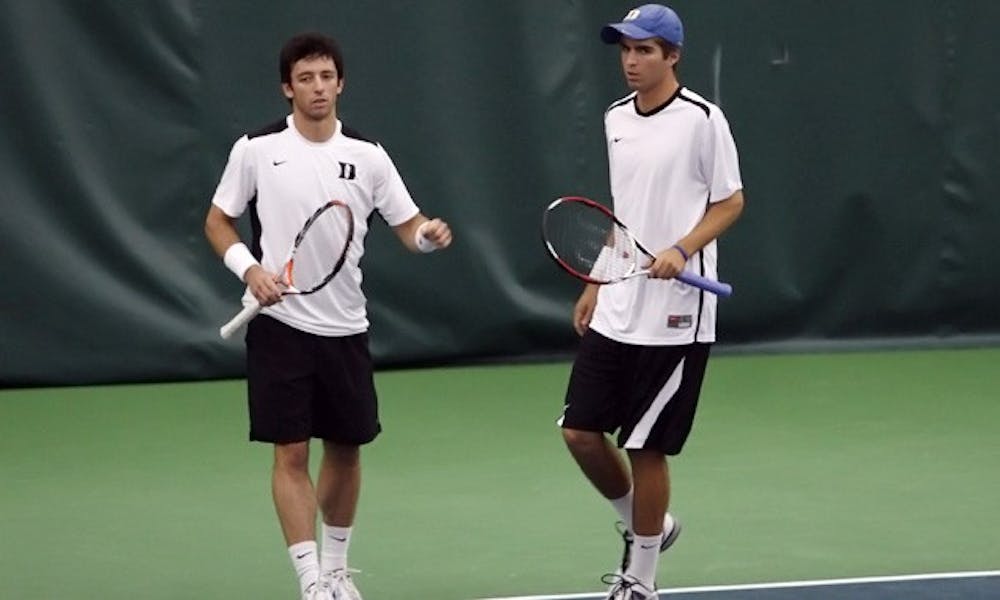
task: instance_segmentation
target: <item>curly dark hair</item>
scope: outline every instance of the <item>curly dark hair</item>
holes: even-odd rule
[[[281,49],[279,61],[279,70],[282,83],[290,84],[292,67],[296,61],[308,58],[323,57],[328,57],[332,59],[335,65],[339,79],[343,79],[345,74],[342,54],[335,40],[328,36],[318,33],[303,33],[293,37],[287,41]]]

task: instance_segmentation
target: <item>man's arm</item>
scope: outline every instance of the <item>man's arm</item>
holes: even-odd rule
[[[230,251],[234,252],[245,251],[245,245],[241,250],[242,242],[235,225],[235,219],[229,216],[217,206],[213,204],[210,208],[206,217],[204,229],[208,241],[218,256],[225,259]],[[277,277],[263,269],[258,263],[254,262],[241,273],[236,273],[239,278],[246,282],[251,292],[262,306],[268,306],[281,300],[281,290],[277,282]],[[231,261],[226,261],[228,266]]]
[[[235,226],[235,219],[227,215],[217,206],[213,204],[210,208],[206,217],[204,232],[213,249],[220,258],[224,257],[227,250],[233,245],[242,242]]]
[[[676,246],[680,246],[684,253],[674,247],[664,249],[658,253],[654,262],[650,267],[651,277],[668,279],[674,277],[682,271],[688,258],[726,231],[738,218],[743,210],[744,202],[742,190],[738,190],[727,199],[711,204],[700,222],[684,237],[676,242]]]
[[[453,239],[450,228],[446,222],[438,218],[430,219],[420,213],[401,224],[392,228],[404,246],[412,252],[427,252],[448,247]]]

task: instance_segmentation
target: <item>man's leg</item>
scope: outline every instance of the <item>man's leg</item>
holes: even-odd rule
[[[632,546],[631,560],[626,573],[642,583],[651,590],[655,589],[655,578],[663,533],[664,519],[669,506],[670,492],[670,483],[668,466],[664,454],[658,450],[629,450],[628,454],[632,469],[634,486],[633,524],[635,535]]]
[[[570,452],[586,477],[603,496],[611,501],[624,497],[630,492],[632,485],[629,474],[621,454],[602,432],[597,432],[563,428],[563,437]],[[626,527],[631,526],[626,521]]]
[[[274,463],[272,475],[272,494],[279,521],[304,598],[310,588],[316,585],[319,577],[319,563],[315,539],[316,495],[308,470],[309,456],[309,441],[274,445]]]
[[[286,542],[290,545],[300,542],[315,539],[316,495],[308,472],[309,452],[308,442],[298,442],[287,444],[275,444],[274,463],[272,478],[272,492],[275,506]]]
[[[320,467],[317,489],[317,497],[324,524],[340,528],[350,528],[353,524],[360,492],[361,482],[360,450],[358,446],[338,444],[330,441],[323,441],[324,451]]]
[[[574,362],[567,390],[563,416],[557,421],[561,427],[565,443],[584,474],[602,496],[608,499],[623,521],[626,534],[631,527],[631,478],[620,451],[613,445],[604,432],[616,429],[620,424],[616,409],[616,401],[619,397],[619,382],[623,376],[623,366],[632,364],[629,347],[589,329],[581,340],[580,349]]]
[[[317,496],[320,510],[323,516],[322,535],[321,567],[324,580],[337,591],[339,597],[349,600],[360,599],[360,595],[353,583],[348,568],[347,556],[361,485],[360,446],[339,444],[324,440],[324,451],[317,484]]]
[[[632,469],[634,484],[633,527],[635,534],[645,536],[660,535],[663,531],[664,517],[669,508],[670,494],[670,483],[668,463],[663,453],[658,450],[629,450],[628,454]]]
[[[620,531],[625,545],[620,563],[619,572],[623,573],[628,566],[630,559],[630,545],[633,537],[632,533],[633,495],[631,478],[620,452],[603,433],[590,431],[563,428],[563,437],[572,455],[587,478],[594,486],[610,503],[620,517],[623,525]]]

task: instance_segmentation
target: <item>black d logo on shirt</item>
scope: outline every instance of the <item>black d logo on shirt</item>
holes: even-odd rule
[[[355,164],[338,161],[340,166],[340,171],[339,178],[343,179],[352,180],[356,178],[356,168]]]

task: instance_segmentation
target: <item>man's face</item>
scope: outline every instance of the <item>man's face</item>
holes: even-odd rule
[[[621,62],[624,74],[629,88],[640,93],[649,91],[656,88],[661,84],[671,75],[673,66],[679,59],[677,52],[671,52],[665,56],[663,50],[653,39],[635,40],[622,36],[620,43]]]
[[[313,57],[302,59],[294,63],[291,68],[290,83],[282,83],[284,95],[291,101],[295,110],[310,119],[319,121],[329,117],[335,109],[336,101],[343,88],[343,81],[337,72],[333,59],[329,57]]]

